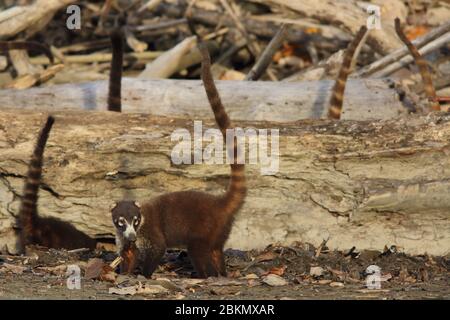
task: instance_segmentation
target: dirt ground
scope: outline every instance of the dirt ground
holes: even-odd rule
[[[93,260],[109,265],[116,257],[113,252],[103,251],[71,253],[63,250],[45,250],[41,248],[35,248],[26,257],[0,256],[0,299],[450,299],[450,257],[410,256],[397,251],[395,247],[386,248],[384,252],[350,250],[346,252],[330,251],[324,245],[320,251],[311,245],[298,243],[288,247],[272,245],[261,251],[250,251],[226,250],[229,278],[197,279],[185,251],[168,251],[163,262],[150,280],[140,275],[118,275],[110,271],[108,281],[96,279],[86,279],[86,273],[92,274]],[[66,273],[67,265],[77,264],[81,270],[81,289],[68,290]],[[378,265],[381,270],[381,289],[367,289],[366,284],[366,268],[370,265]],[[109,292],[116,289],[116,293]]]

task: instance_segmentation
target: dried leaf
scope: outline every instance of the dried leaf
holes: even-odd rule
[[[270,274],[263,278],[262,282],[265,283],[270,286],[283,286],[288,284],[288,282],[283,278],[277,275],[273,274]]]
[[[274,267],[271,269],[270,269],[268,273],[270,274],[274,274],[280,276],[282,276],[287,268],[288,267],[284,265],[280,267]]]
[[[105,264],[102,259],[96,258],[94,258],[89,260],[87,266],[86,265],[85,278],[88,279],[96,279],[101,275],[103,268]]]

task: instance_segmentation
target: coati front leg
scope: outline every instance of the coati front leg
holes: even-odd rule
[[[138,249],[140,253],[140,258],[142,262],[142,272],[145,277],[150,277],[156,269],[160,263],[163,256],[164,256],[166,249],[166,244],[164,236],[160,233],[154,232],[147,238],[143,237],[139,237],[136,244]]]
[[[158,244],[160,245],[153,245],[143,250],[142,256],[143,264],[143,275],[148,278],[151,276],[156,269],[160,263],[162,258],[164,255],[166,248],[166,246],[162,244]]]

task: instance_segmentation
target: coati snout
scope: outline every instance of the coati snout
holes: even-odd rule
[[[137,238],[137,231],[140,225],[141,221],[141,217],[140,206],[137,202],[131,201],[122,201],[116,204],[115,204],[111,211],[112,215],[112,219],[115,227],[118,233],[122,235],[122,237],[128,241],[135,242]]]

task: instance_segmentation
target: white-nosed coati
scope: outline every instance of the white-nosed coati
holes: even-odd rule
[[[39,217],[37,208],[38,194],[41,183],[43,157],[44,151],[49,134],[54,122],[54,118],[49,116],[39,135],[33,154],[29,164],[28,173],[26,178],[20,210],[18,217],[19,247],[20,253],[25,253],[26,246],[32,244],[40,245],[50,248],[63,248],[68,249],[87,248],[94,249],[96,246],[96,241],[74,227],[68,223],[55,218],[48,217],[48,218]]]
[[[359,44],[363,38],[367,31],[367,26],[362,26],[359,30],[352,42],[349,45],[346,50],[344,55],[343,62],[340,69],[335,83],[333,88],[328,111],[328,117],[334,119],[340,119],[342,111],[344,93],[348,76],[351,70],[351,63],[352,63],[354,54]]]
[[[25,41],[0,41],[0,51],[19,50],[34,50],[42,52],[46,55],[52,64],[54,63],[54,59],[53,55],[48,47],[48,46],[42,44],[37,42]]]
[[[407,47],[414,59],[415,63],[418,67],[424,84],[424,89],[430,104],[430,109],[434,111],[440,111],[440,105],[437,99],[435,90],[429,70],[427,61],[424,59],[417,49],[406,36],[401,28],[400,18],[395,18],[395,29],[398,36],[401,40]]]
[[[234,161],[231,165],[231,176],[228,188],[225,194],[218,196],[196,191],[183,191],[164,194],[140,206],[136,203],[131,201],[121,201],[112,208],[112,219],[116,229],[117,244],[121,253],[123,241],[135,241],[138,249],[144,275],[148,277],[154,272],[164,254],[167,247],[187,246],[189,256],[195,268],[198,277],[219,276],[226,276],[226,268],[223,252],[223,248],[231,230],[234,218],[244,201],[246,193],[245,169],[243,164],[237,164],[237,144],[234,138],[233,147],[227,147],[229,152],[234,152],[233,157]],[[231,128],[231,122],[223,106],[211,73],[211,62],[206,46],[200,43],[199,47],[202,54],[202,78],[209,102],[213,110],[216,122],[225,139],[226,129]]]
[[[117,29],[112,32],[110,36],[112,48],[112,57],[110,71],[109,82],[108,105],[108,110],[110,111],[121,112],[121,84],[122,76],[123,54],[123,38],[121,30]]]

